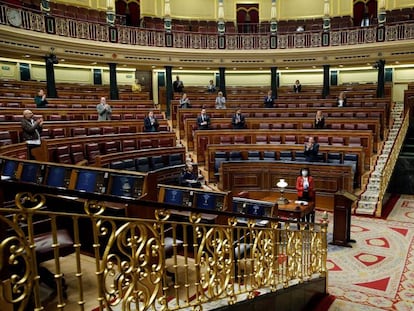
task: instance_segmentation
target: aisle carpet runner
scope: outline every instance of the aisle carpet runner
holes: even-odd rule
[[[352,248],[348,248],[329,245],[327,267],[329,271],[328,278],[328,292],[337,298],[328,311],[399,310],[414,310],[414,251],[413,247],[414,227],[414,196],[405,196],[400,198],[386,220],[352,216],[351,227],[351,239],[356,240]],[[331,219],[329,232],[332,232],[332,221]],[[332,239],[329,234],[328,242]]]

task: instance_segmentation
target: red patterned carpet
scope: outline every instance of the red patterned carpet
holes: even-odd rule
[[[414,235],[414,196],[402,196],[397,202],[386,220],[352,216],[351,227],[351,238],[357,240],[352,249],[335,246],[328,246],[328,287],[329,293],[338,297],[328,311],[339,310],[343,311],[376,310],[414,310],[414,245],[413,241]]]

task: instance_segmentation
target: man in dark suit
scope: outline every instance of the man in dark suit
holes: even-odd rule
[[[209,129],[210,127],[210,117],[206,114],[206,110],[204,107],[201,111],[201,113],[197,118],[198,129],[203,130]]]
[[[183,83],[180,79],[179,76],[176,76],[176,80],[173,83],[173,88],[174,92],[178,93],[182,93],[184,88],[184,84]]]
[[[155,116],[154,115],[153,111],[150,111],[146,117],[144,119],[144,126],[145,132],[157,132],[158,130],[159,124]]]
[[[245,117],[242,115],[241,110],[239,107],[236,111],[236,112],[232,117],[232,123],[233,129],[244,129],[245,127]]]
[[[272,96],[272,92],[273,91],[269,90],[267,96],[265,96],[264,101],[264,108],[273,108],[274,106],[274,101],[275,99],[273,95]]]
[[[305,144],[304,154],[306,158],[306,161],[312,162],[316,162],[317,160],[319,148],[319,144],[316,143],[314,139],[314,137],[309,137],[308,141]]]
[[[293,84],[293,89],[294,93],[300,93],[301,91],[301,85],[299,80],[296,80],[294,86]]]

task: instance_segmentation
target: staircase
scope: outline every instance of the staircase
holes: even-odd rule
[[[404,117],[403,113],[404,109],[404,105],[402,102],[398,102],[392,107],[391,115],[392,125],[377,158],[374,168],[370,176],[365,190],[361,195],[356,208],[355,213],[358,214],[373,215],[377,213],[378,218],[381,214],[382,201],[385,191],[387,185],[383,183],[388,183],[387,176],[390,176],[393,170],[396,159],[393,161],[389,161],[391,155],[398,154],[402,144],[396,144],[397,138],[406,133],[400,133],[403,123]]]
[[[387,192],[394,194],[412,194],[414,191],[414,124],[408,130],[395,167],[389,186]]]

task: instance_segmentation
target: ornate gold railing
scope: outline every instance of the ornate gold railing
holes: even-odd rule
[[[239,50],[266,49],[311,48],[325,46],[345,46],[388,41],[407,40],[414,39],[414,23],[388,24],[381,28],[376,25],[368,27],[361,27],[333,30],[329,32],[317,31],[311,31],[271,34],[269,30],[263,33],[227,33],[222,36],[217,33],[199,33],[178,31],[166,32],[162,29],[147,29],[117,25],[112,26],[105,24],[50,15],[49,16],[22,8],[14,9],[13,15],[8,14],[9,8],[6,4],[0,6],[0,25],[7,25],[33,31],[80,39],[127,44],[131,45],[199,49],[216,49]]]
[[[327,236],[327,223],[311,224],[309,228],[270,218],[265,226],[259,226],[254,218],[242,225],[236,216],[226,218],[226,224],[221,225],[205,222],[202,214],[195,212],[174,221],[174,211],[163,208],[154,209],[154,219],[139,219],[107,215],[108,208],[105,203],[93,200],[85,200],[83,211],[69,203],[65,205],[56,200],[56,195],[21,192],[16,195],[14,204],[0,209],[0,224],[2,239],[0,246],[0,305],[4,311],[12,303],[18,311],[28,306],[33,310],[42,310],[49,304],[53,310],[99,310],[115,308],[119,310],[177,310],[189,307],[202,309],[204,304],[227,305],[241,300],[254,298],[257,293],[273,292],[291,285],[326,276]],[[39,268],[45,265],[53,272],[56,285],[55,298],[47,303],[42,295],[42,278],[39,274]],[[54,256],[50,261],[42,262],[42,255],[38,254],[39,245],[39,222],[50,230],[50,242],[42,245],[50,246]],[[60,234],[63,229],[69,232],[73,240],[69,255],[65,257]],[[65,289],[68,284],[67,299]]]

